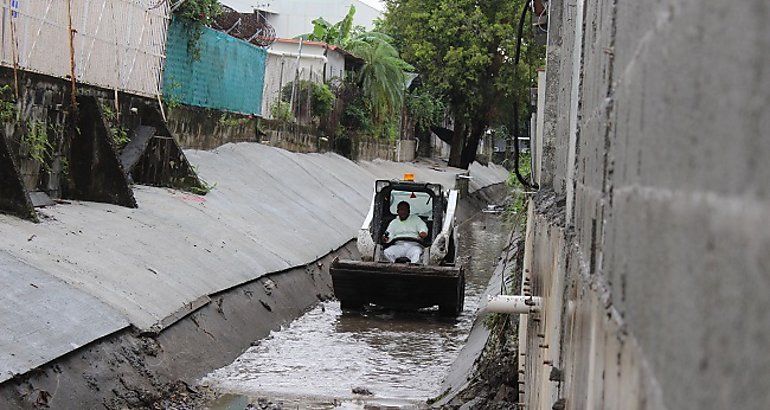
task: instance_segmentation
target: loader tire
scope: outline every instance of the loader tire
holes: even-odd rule
[[[359,300],[351,300],[345,299],[347,300],[340,300],[341,309],[344,310],[359,310],[363,307],[363,302]]]
[[[439,304],[439,315],[447,317],[458,317],[462,312],[464,307],[465,289],[465,283],[464,274],[461,274],[455,294],[446,299],[444,303]]]

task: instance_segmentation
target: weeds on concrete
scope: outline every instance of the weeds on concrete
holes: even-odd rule
[[[181,89],[182,84],[172,78],[167,79],[168,83],[164,88],[163,99],[169,111],[179,107],[182,103],[181,98],[177,95],[177,91]]]
[[[251,116],[247,117],[238,117],[227,113],[223,113],[218,120],[218,124],[221,126],[229,127],[242,125],[248,122],[251,118]]]
[[[195,194],[204,196],[207,194],[217,186],[217,183],[210,184],[206,181],[200,178],[199,174],[198,167],[193,165],[191,166],[194,173],[196,175],[200,185],[192,185],[187,188],[188,191]]]
[[[123,126],[110,127],[110,134],[112,141],[119,150],[126,146],[130,140],[127,130]]]
[[[201,186],[192,186],[189,188],[190,192],[191,192],[198,195],[205,195],[207,194],[217,186],[217,183],[210,184],[205,181],[204,180],[199,178]]]
[[[102,111],[106,120],[110,125],[108,131],[113,144],[119,150],[125,147],[130,141],[127,129],[119,124],[119,119],[116,111],[108,105],[102,105]]]
[[[44,169],[49,170],[49,168],[46,162],[46,158],[49,157],[53,148],[48,139],[47,127],[45,123],[41,121],[31,121],[28,126],[27,132],[22,135],[21,143],[27,148],[28,156],[39,163]]]
[[[272,103],[270,107],[270,111],[273,118],[283,124],[290,124],[296,122],[289,103],[279,99]]]
[[[17,114],[17,108],[16,103],[17,102],[13,101],[12,92],[10,85],[4,85],[0,87],[0,122],[6,123],[15,121]]]
[[[431,405],[441,400],[447,396],[451,391],[451,388],[448,388],[435,397],[429,399],[425,402],[429,405]]]
[[[507,186],[510,188],[514,199],[505,209],[504,218],[506,222],[512,223],[518,228],[520,232],[524,232],[526,225],[527,204],[529,195],[526,191],[527,187],[523,186],[518,179],[514,172],[510,172],[506,182]],[[521,175],[526,179],[530,178],[531,172],[531,158],[529,153],[521,153],[519,159]]]

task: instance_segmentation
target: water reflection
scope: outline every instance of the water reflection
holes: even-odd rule
[[[295,321],[288,327],[272,334],[250,348],[233,363],[210,374],[203,381],[225,391],[255,398],[266,397],[275,402],[281,401],[289,408],[349,408],[362,409],[372,403],[399,408],[416,408],[427,399],[439,394],[439,385],[463,344],[471,325],[479,300],[507,238],[499,215],[482,213],[458,227],[461,238],[460,256],[466,267],[466,299],[464,312],[456,319],[441,318],[437,311],[399,312],[377,309],[355,312],[342,312],[338,302],[325,302]],[[372,392],[371,396],[352,393],[355,389]]]

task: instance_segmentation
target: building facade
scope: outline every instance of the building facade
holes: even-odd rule
[[[222,4],[242,13],[246,13],[257,10],[264,14],[268,23],[274,26],[277,38],[293,38],[313,31],[312,21],[320,17],[331,23],[335,23],[343,19],[347,14],[350,6],[354,6],[356,10],[354,17],[354,25],[360,25],[368,29],[373,28],[374,21],[382,15],[380,11],[358,0],[274,0],[270,1],[238,0],[221,0]]]

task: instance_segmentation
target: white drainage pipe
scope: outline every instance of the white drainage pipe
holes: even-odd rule
[[[526,314],[538,312],[540,311],[542,304],[542,298],[535,296],[513,295],[498,295],[496,296],[488,296],[488,302],[485,311],[492,313],[517,314]]]

